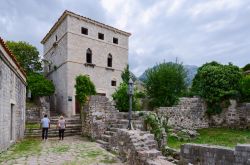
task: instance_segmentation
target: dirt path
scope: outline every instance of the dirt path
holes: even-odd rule
[[[26,147],[31,152],[23,150],[19,154],[18,150],[14,147],[8,151],[0,155],[0,159],[1,165],[11,164],[11,165],[15,164],[26,165],[24,164],[31,165],[89,165],[103,165],[107,164],[116,165],[123,165],[116,157],[116,156],[108,152],[102,148],[95,142],[91,142],[79,136],[74,136],[72,137],[65,137],[64,141],[60,141],[56,138],[51,138],[46,141],[37,142],[39,143],[34,151],[34,147],[32,148]],[[24,147],[25,148],[25,144]]]

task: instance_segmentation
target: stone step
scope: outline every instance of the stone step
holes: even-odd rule
[[[97,140],[95,141],[101,145],[101,147],[102,147],[106,149],[110,148],[109,147],[109,143],[105,141],[101,140]]]
[[[115,132],[109,131],[105,131],[104,134],[107,135],[113,136],[117,133]]]
[[[127,128],[128,125],[126,124],[110,124],[110,127],[113,128]]]
[[[101,136],[103,141],[108,142],[109,142],[112,137],[113,136],[103,134],[102,136]]]
[[[159,156],[161,156],[161,152],[155,149],[150,149],[152,150],[148,150],[138,151],[138,153],[140,157],[144,157],[157,158]]]
[[[108,131],[117,132],[117,130],[120,128],[108,128]]]

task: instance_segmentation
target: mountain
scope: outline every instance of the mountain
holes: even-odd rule
[[[194,65],[184,65],[185,70],[187,71],[187,75],[186,82],[188,85],[189,86],[191,86],[192,82],[193,79],[197,72],[198,67]],[[139,75],[139,80],[143,81],[146,80],[146,70],[140,77]],[[156,67],[155,65],[154,67]],[[149,69],[151,69],[150,67]]]

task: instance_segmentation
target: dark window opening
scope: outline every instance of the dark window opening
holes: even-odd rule
[[[91,49],[88,48],[86,54],[86,62],[88,63],[92,63],[92,53]]]
[[[112,55],[110,54],[109,53],[107,61],[107,65],[108,67],[112,67]]]
[[[57,42],[57,34],[55,37],[55,38]]]
[[[111,86],[116,86],[116,81],[114,80],[111,81]]]
[[[118,38],[113,38],[113,43],[118,44]]]
[[[87,35],[88,35],[88,29],[83,27],[81,29],[81,33]]]
[[[104,34],[100,33],[98,33],[98,38],[102,40],[104,40]]]

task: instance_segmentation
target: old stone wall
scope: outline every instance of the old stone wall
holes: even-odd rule
[[[155,140],[154,139],[154,135],[144,131],[136,130],[119,129],[117,133],[118,145],[118,152],[120,157],[130,165],[142,165],[140,164],[147,165],[169,165],[173,163],[168,162],[165,157],[162,156],[160,151],[158,150],[157,149],[157,145]]]
[[[108,99],[109,98],[107,98],[103,96],[91,96],[88,103],[84,108],[83,124],[82,122],[83,127],[82,131],[84,136],[85,135],[88,136],[94,139],[100,139],[102,134],[107,130],[108,124],[110,122],[113,120],[115,120],[117,112],[118,112]]]
[[[250,103],[243,103],[239,104],[234,100],[230,100],[230,104],[228,108],[224,108],[220,114],[208,116],[206,113],[206,104],[202,99],[198,98],[180,98],[179,104],[173,107],[161,107],[157,109],[156,108],[156,112],[159,116],[163,116],[168,118],[168,124],[174,127],[180,127],[186,129],[195,129],[206,128],[210,126],[221,127],[244,128],[250,128]]]
[[[245,145],[245,144],[238,145],[233,149],[223,147],[215,146],[202,145],[192,144],[183,144],[181,148],[181,159],[179,162],[180,165],[188,165],[189,163],[195,165],[246,165],[250,165],[250,146],[249,144]]]
[[[204,102],[199,98],[180,98],[179,104],[177,106],[171,107],[161,107],[155,110],[159,117],[160,116],[164,116],[164,117],[168,118],[168,124],[171,126],[175,127],[179,127],[187,129],[193,129],[206,128],[209,126],[209,122],[208,118],[205,113],[206,109]]]
[[[8,54],[4,51],[0,44],[0,152],[7,149],[9,146],[19,139],[23,138],[24,134],[25,116],[25,104],[26,92],[25,77],[24,79],[19,75],[17,66],[10,64],[14,62],[10,60],[12,59],[8,59]]]
[[[210,121],[210,125],[213,126],[231,127],[234,128],[249,128],[250,126],[250,103],[248,103],[236,104],[238,103],[234,100],[230,100],[230,105],[228,108],[224,108],[222,112],[220,114],[211,116]]]

